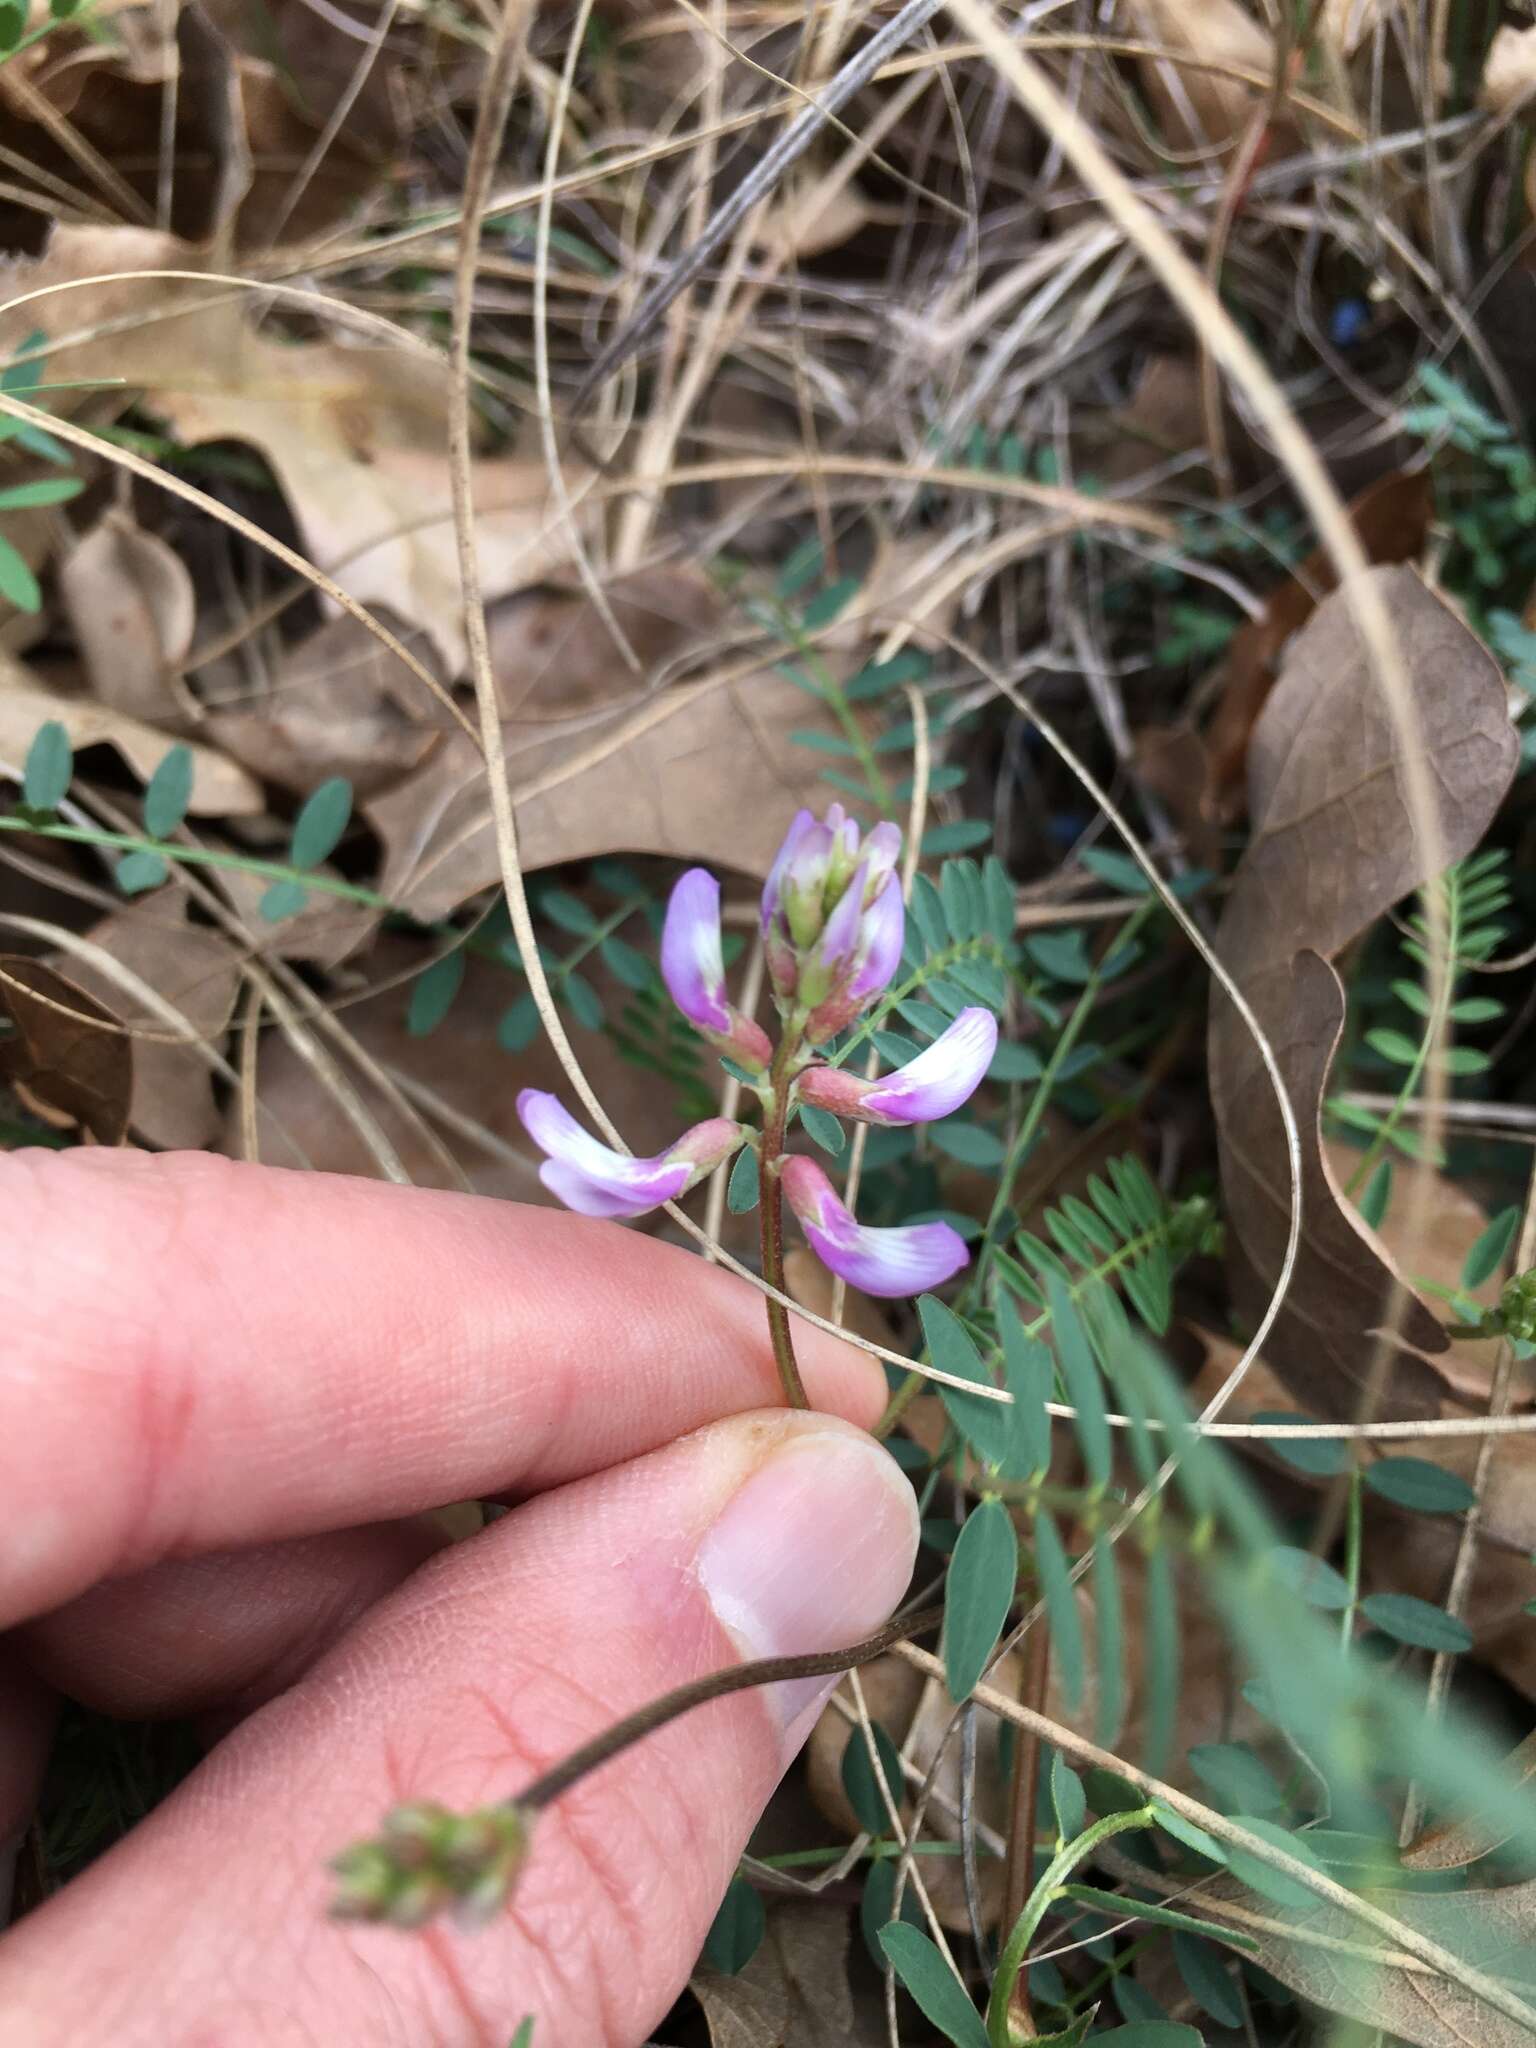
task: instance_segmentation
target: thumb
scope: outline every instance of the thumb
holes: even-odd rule
[[[422,2038],[445,2044],[503,2042],[532,2014],[535,2048],[638,2048],[680,1990],[758,1813],[836,1681],[798,1680],[709,1702],[603,1767],[540,1814],[515,1898],[493,1925],[472,1935],[439,1925],[416,1933],[327,1923],[324,1863],[401,1799],[431,1799],[460,1810],[507,1797],[613,1720],[678,1685],[737,1659],[838,1648],[878,1628],[906,1590],[918,1537],[915,1496],[889,1455],[853,1427],[819,1415],[776,1412],[734,1417],[630,1463],[540,1497],[427,1565],[384,1602],[295,1688],[248,1721],[167,1804],[0,1947],[0,2009],[28,2015],[33,2048],[110,2035],[119,2048],[216,2038],[292,2041]],[[157,1968],[134,1967],[150,1942]]]

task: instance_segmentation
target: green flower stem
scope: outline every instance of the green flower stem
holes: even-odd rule
[[[761,1259],[764,1278],[780,1293],[784,1293],[783,1200],[778,1166],[783,1150],[794,1063],[799,1049],[798,1033],[786,1029],[775,1054],[769,1078],[770,1096],[759,1150]],[[765,1302],[772,1349],[787,1407],[802,1409],[809,1407],[794,1348],[788,1309],[770,1296]]]
[[[1125,1813],[1107,1814],[1058,1851],[1038,1880],[1000,1955],[986,2014],[987,2036],[992,2048],[1014,2048],[1018,2039],[1009,2025],[1009,2005],[1031,1941],[1069,1874],[1107,1840],[1117,1834],[1151,1825],[1156,1817],[1150,1805]]]

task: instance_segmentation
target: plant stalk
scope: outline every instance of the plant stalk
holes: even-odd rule
[[[764,1279],[780,1293],[784,1292],[783,1201],[779,1175],[786,1126],[789,1088],[788,1071],[797,1043],[788,1032],[778,1046],[770,1074],[771,1103],[765,1121],[759,1157],[760,1191],[761,1260]],[[773,1355],[787,1406],[795,1410],[809,1407],[795,1352],[788,1309],[770,1296],[765,1303]]]

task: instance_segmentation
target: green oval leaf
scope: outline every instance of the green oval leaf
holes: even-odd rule
[[[985,1499],[967,1518],[955,1546],[948,1573],[942,1650],[950,1693],[957,1701],[969,1698],[1001,1636],[1014,1595],[1018,1564],[1017,1538],[1011,1518],[999,1499]]]
[[[1084,1829],[1087,1813],[1087,1800],[1080,1777],[1066,1764],[1059,1752],[1053,1752],[1050,1779],[1050,1787],[1058,1835],[1064,1840],[1072,1840]]]
[[[1052,1394],[1054,1379],[1052,1355],[1046,1343],[1030,1335],[1008,1301],[1002,1300],[998,1309],[1006,1388],[1013,1397],[1005,1454],[999,1462],[1000,1471],[1009,1479],[1032,1479],[1047,1472],[1051,1458],[1051,1429],[1046,1404]]]
[[[0,595],[23,612],[36,613],[41,609],[41,591],[35,575],[12,543],[0,536]]]
[[[1476,1504],[1475,1490],[1460,1476],[1422,1458],[1404,1456],[1380,1459],[1364,1467],[1363,1476],[1366,1486],[1394,1504],[1422,1513],[1462,1513]]]
[[[882,1927],[879,1938],[882,1950],[902,1984],[922,2012],[954,2048],[989,2048],[987,2032],[970,1998],[933,1942],[920,1930],[900,1921]]]
[[[466,962],[464,949],[457,947],[429,965],[417,978],[413,987],[407,1014],[407,1032],[414,1037],[425,1037],[438,1028],[448,1014],[463,982]]]
[[[59,721],[49,720],[40,727],[29,748],[24,767],[23,796],[27,805],[35,811],[55,811],[66,794],[73,774],[72,747],[66,730]]]
[[[1051,1325],[1064,1389],[1076,1412],[1076,1429],[1089,1483],[1098,1489],[1109,1485],[1112,1468],[1112,1445],[1101,1379],[1084,1325],[1066,1283],[1054,1272],[1046,1276],[1046,1296],[1052,1319]]]
[[[126,895],[137,895],[159,886],[168,879],[169,869],[167,862],[160,854],[146,850],[137,850],[125,854],[115,867],[114,876],[118,888]]]
[[[1273,1547],[1264,1553],[1264,1561],[1275,1578],[1310,1605],[1326,1610],[1341,1610],[1350,1605],[1350,1588],[1342,1575],[1330,1564],[1295,1547],[1282,1545]]]
[[[952,1121],[946,1121],[929,1126],[929,1138],[938,1149],[958,1162],[983,1170],[993,1169],[1001,1165],[1006,1155],[1002,1142],[994,1133],[975,1124]]]
[[[1226,1956],[1215,1945],[1180,1930],[1174,1934],[1172,1944],[1177,1966],[1184,1983],[1198,2006],[1220,2024],[1231,2029],[1240,2028],[1243,2022],[1243,2004]]]
[[[733,1164],[727,1186],[726,1205],[732,1214],[746,1214],[756,1208],[760,1197],[760,1176],[758,1155],[750,1145],[744,1145]]]
[[[1477,1238],[1466,1255],[1461,1274],[1461,1286],[1468,1290],[1474,1290],[1494,1275],[1504,1261],[1519,1225],[1521,1212],[1517,1206],[1510,1206],[1495,1216]]]
[[[269,922],[281,921],[303,910],[308,902],[308,891],[294,878],[282,878],[272,883],[263,895],[260,905],[260,915]]]
[[[167,839],[181,824],[186,814],[193,786],[193,761],[190,749],[183,743],[170,749],[156,767],[145,790],[142,812],[146,832],[156,839]]]
[[[896,1883],[896,1868],[893,1859],[879,1858],[870,1865],[860,1904],[860,1926],[869,1952],[877,1967],[884,1969],[885,1957],[881,1945],[881,1933],[892,1922]],[[909,1883],[903,1892],[900,1921],[917,1927],[921,1922],[921,1909],[914,1887]]]
[[[1344,1440],[1325,1438],[1259,1437],[1259,1441],[1276,1456],[1299,1472],[1313,1477],[1333,1477],[1348,1470],[1351,1458]],[[1256,1425],[1313,1423],[1318,1418],[1291,1411],[1260,1411],[1249,1419]]]
[[[917,1305],[926,1345],[932,1363],[941,1370],[986,1386],[994,1384],[978,1349],[958,1317],[932,1295],[922,1295]],[[1013,1429],[1011,1410],[1005,1403],[977,1398],[941,1383],[936,1386],[948,1415],[967,1443],[984,1462],[1000,1467],[1008,1455]]]
[[[580,1027],[593,1031],[601,1030],[604,1020],[603,1005],[594,987],[585,977],[576,972],[569,972],[564,977],[562,986],[564,995]]]
[[[512,1003],[500,1018],[497,1029],[497,1043],[505,1051],[515,1054],[525,1050],[537,1036],[540,1026],[538,1010],[531,993],[525,992]]]
[[[352,788],[345,777],[332,777],[320,784],[302,806],[295,823],[290,844],[290,857],[295,866],[305,868],[314,867],[326,859],[340,842],[350,820],[352,807]]]
[[[598,920],[589,907],[578,898],[566,891],[556,888],[543,891],[538,900],[538,908],[545,917],[567,932],[579,937],[589,936],[596,928]]]
[[[1409,1594],[1385,1592],[1370,1595],[1361,1602],[1361,1612],[1373,1626],[1404,1644],[1437,1652],[1459,1654],[1472,1648],[1473,1637],[1463,1622],[1440,1608]]]
[[[1188,1750],[1189,1765],[1223,1808],[1231,1813],[1266,1814],[1279,1810],[1285,1803],[1282,1789],[1269,1768],[1246,1744],[1238,1743],[1196,1744]]]
[[[752,1960],[766,1932],[766,1912],[760,1896],[749,1882],[738,1876],[729,1885],[704,1943],[703,1959],[722,1973],[736,1975]]]
[[[813,1105],[801,1105],[800,1117],[807,1134],[818,1147],[834,1157],[840,1155],[846,1147],[846,1132],[836,1116]]]
[[[1034,1523],[1034,1560],[1050,1631],[1052,1655],[1066,1705],[1073,1710],[1082,1703],[1085,1673],[1085,1658],[1081,1616],[1071,1581],[1066,1555],[1053,1518],[1042,1510]]]
[[[869,1747],[861,1727],[855,1726],[844,1749],[841,1768],[842,1786],[861,1828],[872,1836],[888,1833],[891,1819],[869,1755]],[[870,1723],[879,1758],[881,1775],[898,1810],[904,1795],[905,1779],[899,1753],[888,1732],[877,1722]]]

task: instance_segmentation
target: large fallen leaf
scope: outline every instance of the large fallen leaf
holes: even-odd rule
[[[121,387],[96,404],[119,408],[135,395],[188,446],[214,440],[240,440],[260,450],[290,503],[307,556],[363,605],[382,605],[426,632],[451,674],[463,668],[465,644],[447,457],[448,381],[444,364],[424,352],[335,341],[285,342],[251,324],[249,298],[216,285],[145,277],[50,295],[0,319],[0,355],[38,330],[62,339],[47,361],[52,378],[118,378]],[[550,496],[543,462],[508,455],[476,462],[473,481],[481,581],[490,600],[535,583],[570,558],[570,534]],[[202,252],[146,230],[57,228],[41,258],[0,265],[0,290],[8,297],[50,284],[128,270],[203,267]],[[107,321],[113,334],[63,346],[62,338]],[[579,499],[587,473],[571,464],[567,484]]]
[[[1206,735],[1210,756],[1210,782],[1203,798],[1212,815],[1230,821],[1241,814],[1248,748],[1254,726],[1275,683],[1287,643],[1315,612],[1320,599],[1337,587],[1337,571],[1329,551],[1320,547],[1299,564],[1294,574],[1268,596],[1262,616],[1245,622],[1235,633],[1218,672],[1221,695]],[[1346,508],[1367,559],[1375,565],[1414,561],[1422,553],[1433,514],[1433,491],[1428,471],[1395,471],[1375,482]]]
[[[1229,75],[1218,67],[1227,66],[1268,76],[1274,64],[1272,34],[1234,0],[1128,0],[1127,10],[1136,34],[1163,47],[1169,55],[1137,59],[1144,88],[1158,114],[1163,136],[1178,150],[1231,143],[1242,134],[1258,101],[1259,89]],[[1203,69],[1177,61],[1182,56],[1219,68]]]
[[[1498,28],[1488,49],[1479,96],[1482,106],[1495,115],[1508,114],[1525,105],[1536,93],[1536,27],[1504,25]]]
[[[732,1977],[707,1968],[696,1973],[690,1987],[706,2015],[712,2048],[875,2048],[887,2039],[879,2003],[857,2007],[848,1981],[849,1916],[843,1908],[807,1901],[785,1901],[774,1905],[762,1944],[744,1970]]]
[[[1320,1104],[1345,1015],[1344,989],[1328,960],[1428,877],[1408,805],[1399,739],[1380,696],[1344,594],[1335,593],[1297,638],[1255,731],[1248,762],[1253,838],[1237,871],[1218,935],[1218,948],[1273,1045],[1301,1131],[1304,1234],[1287,1301],[1266,1348],[1268,1360],[1308,1411],[1330,1417],[1352,1414],[1371,1378],[1373,1342],[1401,1280],[1378,1238],[1340,1198],[1319,1141]],[[1463,859],[1482,839],[1513,773],[1517,752],[1501,672],[1478,640],[1409,568],[1371,570],[1395,624],[1411,684],[1446,859]],[[1256,1045],[1230,1002],[1212,985],[1210,1063],[1236,1293],[1249,1315],[1257,1315],[1278,1281],[1289,1221],[1284,1129]],[[1386,1399],[1398,1411],[1433,1414],[1447,1386],[1423,1355],[1445,1349],[1444,1330],[1422,1299],[1405,1292]]]
[[[666,683],[651,659],[638,679],[623,667],[585,599],[566,601],[572,639],[562,660],[543,664],[547,690],[527,687],[537,673],[526,660],[498,662],[503,698],[519,707],[504,727],[522,860],[531,869],[614,851],[664,854],[764,874],[795,808],[821,800],[820,768],[827,757],[791,738],[798,729],[829,729],[818,705],[793,683],[764,668],[736,680]],[[425,921],[442,917],[497,879],[499,870],[483,761],[467,736],[449,733],[421,769],[365,809],[387,850],[381,892]],[[696,636],[688,621],[703,592],[702,580],[677,572],[634,580],[610,594],[627,633],[638,619],[672,621],[668,634],[678,659]]]
[[[0,761],[21,764],[39,728],[51,719],[63,725],[77,754],[95,745],[111,745],[145,783],[175,742],[165,731],[97,703],[59,695],[43,687],[39,678],[12,658],[0,654]],[[262,791],[255,778],[214,749],[194,742],[190,746],[194,774],[188,808],[193,815],[219,817],[259,815],[265,806]]]
[[[1332,1906],[1293,1912],[1225,1878],[1198,1890],[1188,1908],[1219,1920],[1227,1916],[1259,1945],[1255,1960],[1288,1987],[1331,2013],[1351,2016],[1388,2036],[1424,2048],[1529,2048],[1531,2031],[1458,1984],[1421,1965],[1402,1951],[1380,1945],[1353,1915]],[[1375,1892],[1374,1900],[1418,1935],[1433,1940],[1485,1974],[1506,1980],[1523,1998],[1531,1995],[1536,1927],[1536,1881],[1453,1893]]]
[[[305,795],[327,777],[346,776],[359,800],[381,792],[422,762],[440,736],[440,721],[424,721],[421,688],[396,658],[357,619],[342,614],[261,668],[260,681],[254,683],[245,664],[228,660],[215,680],[200,670],[199,683],[208,711],[205,732],[244,766],[295,794]],[[422,636],[381,608],[375,615],[420,657]]]
[[[186,922],[185,900],[179,891],[160,891],[143,903],[104,919],[85,936],[172,1005],[209,1046],[220,1046],[240,984],[240,958],[220,932]],[[167,1042],[171,1032],[163,1015],[85,957],[61,954],[55,963],[133,1033],[133,1077],[128,1120],[133,1131],[146,1143],[167,1149],[204,1147],[217,1135],[223,1118],[214,1097],[209,1064],[193,1047]]]
[[[178,686],[181,668],[191,645],[196,617],[196,599],[187,565],[161,537],[140,527],[130,515],[113,509],[68,552],[59,565],[59,588],[95,697],[106,707],[147,721],[177,724],[185,718],[191,705]]]
[[[78,1127],[99,1144],[118,1145],[126,1136],[133,1070],[133,1045],[111,1012],[77,984],[41,961],[24,956],[0,955],[0,1012],[9,1017],[13,1031],[0,1039],[0,1077],[34,1113],[60,1128]]]

